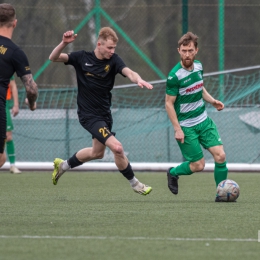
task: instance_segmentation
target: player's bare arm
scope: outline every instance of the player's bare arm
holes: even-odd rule
[[[169,118],[173,126],[175,133],[175,138],[176,140],[181,142],[182,144],[184,141],[184,134],[182,130],[178,120],[177,117],[176,112],[173,105],[174,105],[176,98],[176,96],[171,96],[166,94],[165,101],[165,107]]]
[[[223,110],[224,108],[224,104],[220,101],[213,98],[207,91],[203,86],[203,99],[207,102],[211,104],[213,106],[219,111]]]
[[[145,81],[141,78],[139,74],[126,67],[122,70],[122,72],[123,74],[130,79],[131,82],[135,83],[140,87],[142,88],[145,87],[148,89],[152,89],[154,87],[151,84]]]
[[[12,110],[12,114],[15,118],[16,115],[18,115],[19,111],[19,106],[18,93],[17,86],[15,80],[10,80],[10,86],[13,98],[14,105],[13,105]]]
[[[63,35],[61,43],[57,46],[56,46],[52,52],[49,57],[50,60],[54,62],[67,62],[68,60],[68,56],[66,53],[62,53],[63,50],[67,45],[75,40],[77,36],[77,34],[74,34],[74,31],[68,31],[63,34]]]
[[[37,85],[34,80],[32,74],[27,74],[23,76],[22,75],[21,79],[26,89],[27,95],[27,99],[28,105],[30,109],[32,111],[36,109],[36,102],[38,95],[38,90]]]

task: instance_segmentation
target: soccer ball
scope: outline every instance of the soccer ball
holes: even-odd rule
[[[235,181],[227,179],[220,182],[217,187],[217,196],[221,201],[228,202],[234,202],[239,196],[240,192],[240,188],[238,184]]]

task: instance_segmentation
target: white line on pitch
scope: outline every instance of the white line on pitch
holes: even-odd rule
[[[168,237],[165,238],[161,237],[154,237],[156,238],[148,237],[130,237],[110,236],[36,236],[26,235],[16,236],[0,235],[0,239],[52,239],[80,239],[85,240],[83,239],[90,240],[123,240],[121,239],[128,240],[142,240],[173,241],[219,241],[240,242],[255,242],[259,241],[257,239],[247,238],[242,239],[238,238],[208,238],[188,238]]]

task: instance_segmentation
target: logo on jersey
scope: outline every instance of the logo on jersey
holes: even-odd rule
[[[30,69],[29,65],[28,67],[27,65],[25,68],[26,71],[29,71]]]
[[[4,55],[7,50],[7,48],[5,48],[2,44],[0,47],[0,54]]]
[[[107,72],[110,70],[110,65],[106,65],[104,69],[106,73]]]
[[[201,72],[198,72],[198,77],[199,75],[200,79],[202,79],[202,75]]]
[[[198,90],[203,88],[203,83],[200,83],[194,86],[195,87],[188,88],[186,89],[186,93],[190,93]]]
[[[93,64],[85,63],[85,66],[93,66]]]

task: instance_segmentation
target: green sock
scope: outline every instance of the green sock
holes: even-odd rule
[[[185,161],[187,162],[184,162],[176,167],[177,168],[173,168],[170,170],[170,174],[174,176],[179,175],[190,175],[194,172],[191,171],[189,166],[190,162],[189,161]]]
[[[6,142],[7,152],[10,164],[14,164],[15,162],[15,149],[13,140]]]
[[[226,179],[227,179],[228,171],[228,170],[226,166],[226,162],[222,163],[219,163],[215,162],[214,177],[216,185],[216,188],[218,184],[222,181]]]

